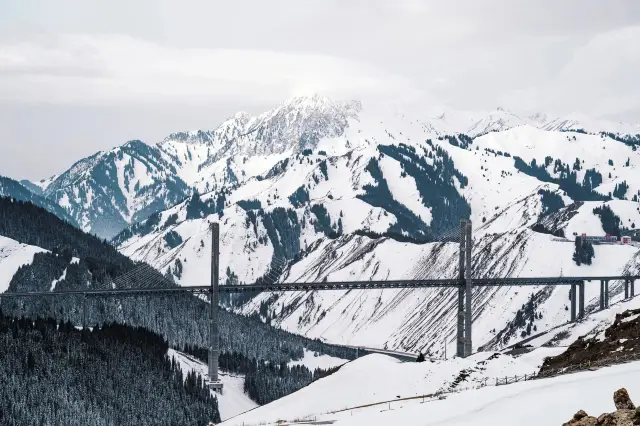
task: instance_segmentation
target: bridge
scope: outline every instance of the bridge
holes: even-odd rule
[[[400,289],[427,288],[458,289],[457,318],[457,339],[456,356],[466,357],[472,354],[472,293],[474,287],[535,286],[543,285],[570,286],[571,304],[570,314],[572,322],[584,316],[585,283],[589,281],[600,281],[600,309],[609,308],[609,281],[625,281],[625,299],[635,296],[635,280],[640,279],[640,275],[606,276],[536,277],[494,278],[472,277],[472,222],[462,220],[460,229],[458,277],[454,278],[317,282],[301,282],[279,283],[258,282],[244,285],[219,285],[219,223],[211,223],[211,271],[210,284],[205,286],[186,286],[166,285],[167,281],[159,272],[147,265],[139,266],[156,277],[146,278],[145,284],[152,282],[166,283],[159,286],[147,286],[134,288],[124,286],[127,280],[126,274],[115,281],[110,288],[98,289],[82,289],[42,292],[14,292],[1,294],[0,298],[45,297],[56,297],[74,295],[89,297],[120,297],[183,294],[207,295],[211,301],[209,315],[209,357],[208,361],[209,385],[212,389],[223,389],[218,374],[219,341],[218,324],[219,293],[229,293],[301,291]]]

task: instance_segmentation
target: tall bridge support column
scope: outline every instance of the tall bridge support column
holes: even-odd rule
[[[579,288],[579,293],[578,314],[578,318],[580,319],[584,318],[585,295],[585,282],[583,281],[578,284]]]
[[[211,287],[210,291],[209,334],[209,352],[208,360],[209,388],[216,390],[222,390],[222,383],[219,379],[218,374],[219,348],[218,311],[219,297],[219,223],[211,223],[212,246],[211,257]]]
[[[456,353],[458,357],[465,357],[465,288],[462,284],[458,288],[457,320],[457,344]],[[459,278],[461,281],[465,279],[465,259],[466,253],[465,249],[466,245],[466,220],[461,220],[459,248]]]
[[[83,330],[87,328],[87,311],[86,307],[87,301],[87,297],[86,293],[83,293],[83,313],[82,328]]]
[[[625,281],[625,288],[624,286],[625,292],[625,300],[629,298],[629,281],[627,278]]]
[[[635,280],[633,279],[631,279],[631,283],[630,290],[631,296],[632,298],[635,297],[635,293],[634,288]]]
[[[604,284],[604,280],[601,280],[600,283],[600,310],[604,310],[605,308],[605,297]]]
[[[472,338],[472,287],[473,289],[472,280],[472,222],[468,221],[466,225],[467,233],[466,232],[465,261],[465,289],[466,293],[465,308],[465,356],[469,356],[473,353]]]
[[[609,308],[609,280],[605,280],[605,292],[604,290],[605,296],[605,308]]]
[[[575,322],[576,320],[576,304],[577,300],[576,293],[576,284],[572,282],[570,290],[571,308],[570,313],[571,311],[571,322]]]

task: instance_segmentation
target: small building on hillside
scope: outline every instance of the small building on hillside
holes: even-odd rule
[[[585,240],[591,242],[595,244],[610,244],[617,243],[618,241],[618,237],[607,234],[604,236],[589,236],[585,233],[583,233],[582,236],[582,240]]]
[[[636,241],[635,237],[629,235],[625,235],[618,239],[618,237],[608,234],[604,236],[590,236],[585,233],[583,233],[581,237],[583,241],[588,241],[594,244],[617,244],[615,243],[624,244],[629,244],[633,241]]]

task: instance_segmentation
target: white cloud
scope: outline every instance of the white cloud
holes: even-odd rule
[[[322,92],[333,96],[366,100],[373,98],[413,111],[434,111],[439,105],[468,110],[489,109],[500,106],[519,112],[542,112],[561,115],[575,112],[621,120],[640,121],[640,79],[636,78],[640,57],[640,0],[452,0],[236,0],[227,2],[206,0],[113,0],[95,3],[83,0],[4,1],[0,15],[0,147],[11,154],[0,158],[0,173],[19,176],[26,172],[42,177],[43,173],[63,170],[81,155],[113,146],[133,137],[155,142],[174,130],[212,128],[241,108],[257,114],[295,95]],[[48,149],[40,158],[30,154]]]
[[[0,98],[5,101],[35,103],[43,102],[58,104],[97,104],[127,102],[152,102],[205,103],[244,100],[249,103],[271,102],[276,103],[290,96],[302,93],[322,92],[341,97],[364,97],[406,92],[412,89],[410,81],[358,61],[311,53],[290,53],[266,50],[246,49],[186,48],[168,47],[124,35],[67,35],[45,40],[41,38],[15,44],[0,45]]]
[[[506,94],[503,98],[506,104],[531,111],[581,112],[596,117],[606,116],[611,117],[620,116],[630,112],[640,112],[640,80],[637,73],[640,68],[640,26],[631,26],[617,29],[598,34],[579,47],[575,48],[557,72],[550,75],[548,79],[536,85],[516,90]]]

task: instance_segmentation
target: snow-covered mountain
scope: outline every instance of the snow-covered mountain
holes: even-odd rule
[[[200,192],[128,229],[114,239],[124,253],[135,259],[148,261],[183,285],[201,285],[209,269],[208,223],[215,220],[222,224],[222,280],[232,284],[261,280],[302,281],[456,277],[459,219],[472,219],[475,230],[473,255],[476,275],[527,276],[613,274],[637,270],[640,259],[637,245],[596,245],[592,264],[579,266],[573,261],[574,235],[634,231],[640,224],[638,169],[640,164],[633,133],[622,133],[620,127],[549,128],[554,120],[542,115],[522,118],[501,109],[484,115],[448,111],[434,118],[422,118],[319,97],[295,99],[257,117],[239,113],[212,132],[175,133],[157,146],[167,160],[173,163],[179,178]],[[455,331],[454,311],[455,295],[452,291],[422,290],[340,291],[256,295],[250,302],[241,298],[226,301],[245,314],[258,313],[267,321],[296,332],[331,341],[408,350],[453,351]],[[535,330],[554,326],[567,321],[567,289],[540,286],[527,288],[483,288],[474,293],[476,346],[504,346]],[[588,288],[592,300],[598,291]]]
[[[39,247],[21,243],[12,239],[0,235],[0,294],[6,291],[12,278],[21,266],[32,263],[36,253],[47,251]]]
[[[30,202],[49,211],[64,220],[74,225],[77,225],[74,219],[70,216],[66,210],[54,201],[46,198],[37,190],[35,186],[27,182],[22,183],[7,177],[0,176],[0,196],[12,198],[19,201]]]
[[[631,232],[640,226],[639,127],[572,116],[560,119],[542,114],[524,117],[499,108],[488,112],[445,111],[428,117],[356,102],[338,102],[319,96],[295,98],[257,116],[239,112],[211,131],[179,132],[152,146],[136,141],[79,161],[68,171],[44,181],[25,185],[63,207],[83,229],[111,238],[130,258],[148,261],[183,285],[202,284],[209,271],[208,222],[220,221],[222,228],[222,280],[229,284],[269,280],[353,280],[456,276],[459,219],[471,219],[474,224],[474,265],[476,275],[525,276],[612,274],[637,270],[640,259],[636,245],[597,245],[591,266],[573,262],[574,235]],[[224,300],[240,313],[261,315],[264,320],[308,336],[343,343],[438,353],[455,348],[454,292],[426,289],[418,290],[347,291],[268,294]],[[566,322],[566,288],[531,287],[527,288],[483,288],[474,293],[476,346],[499,347],[513,342],[525,334]]]
[[[180,201],[190,194],[190,188],[178,175],[174,164],[168,161],[159,149],[147,145],[140,141],[131,141],[121,146],[105,152],[100,152],[77,162],[67,171],[51,178],[32,184],[39,187],[43,196],[58,203],[75,221],[84,230],[105,238],[111,238],[130,224],[147,217]]]
[[[527,126],[559,133],[575,131],[608,136],[635,148],[640,144],[640,126],[593,120],[576,115],[563,118],[549,117],[543,114],[526,117],[498,108],[493,111],[468,111],[448,110],[430,117],[416,116],[373,106],[365,107],[358,101],[338,102],[315,94],[315,96],[294,98],[258,116],[239,112],[212,130],[173,133],[154,146],[132,141],[111,150],[80,160],[65,172],[39,182],[23,181],[21,185],[61,206],[69,217],[87,231],[109,239],[125,228],[173,205],[191,195],[194,190],[203,193],[243,184],[266,173],[278,163],[307,150],[326,153],[331,156],[344,155],[360,148],[385,144],[390,139],[407,144],[454,135],[463,134],[471,138]]]

